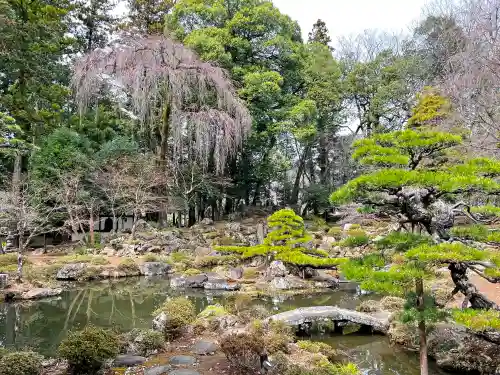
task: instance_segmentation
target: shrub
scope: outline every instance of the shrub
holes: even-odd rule
[[[224,316],[229,315],[229,314],[224,307],[218,304],[216,305],[210,305],[206,307],[203,311],[198,314],[198,318],[203,319],[208,319],[216,317],[220,317]]]
[[[405,299],[393,296],[384,296],[380,301],[380,306],[382,310],[390,311],[391,312],[395,312],[403,310],[405,305],[406,301]]]
[[[168,318],[164,333],[166,337],[175,337],[179,335],[180,331],[188,325],[194,322],[196,318],[195,307],[191,301],[183,297],[177,297],[166,302],[158,309],[152,313],[156,316],[162,313],[167,314]]]
[[[119,270],[124,272],[128,274],[138,273],[140,272],[140,268],[139,267],[133,259],[129,258],[124,258],[120,263],[117,268]]]
[[[260,336],[253,334],[232,334],[225,337],[224,338],[221,343],[221,351],[224,353],[230,364],[236,371],[236,373],[243,375],[248,374],[254,374],[256,369],[258,369],[260,365],[260,354],[262,353],[264,346],[264,341]]]
[[[239,264],[239,257],[232,255],[228,255],[226,256],[206,256],[198,258],[195,263],[195,266],[199,268],[209,268],[217,266],[231,265],[234,266]]]
[[[182,273],[186,276],[191,276],[198,275],[202,273],[203,272],[198,269],[191,268],[186,270]]]
[[[483,225],[477,225],[465,226],[452,227],[451,231],[452,234],[457,237],[469,239],[477,241],[486,241],[489,235],[489,231],[487,227]]]
[[[245,268],[243,272],[243,279],[253,279],[258,277],[260,273],[259,272],[257,269],[249,268]]]
[[[251,330],[252,334],[263,338],[264,342],[264,347],[269,354],[280,352],[288,353],[288,344],[293,341],[294,337],[293,331],[291,327],[282,321],[271,321],[268,326],[268,329],[266,330],[263,323],[257,320],[253,322]]]
[[[143,256],[144,263],[145,262],[158,262],[160,261],[160,257],[155,254],[151,253],[149,253]]]
[[[369,243],[370,239],[366,233],[362,233],[364,234],[352,235],[351,235],[346,238],[342,241],[340,242],[340,246],[342,246],[352,248],[360,246],[363,246]]]
[[[43,357],[33,352],[8,352],[3,355],[0,359],[0,375],[37,375],[41,373],[41,364]]]
[[[475,331],[483,331],[489,329],[500,330],[500,312],[495,310],[482,310],[466,309],[464,310],[454,310],[452,314],[455,321]]]
[[[386,249],[393,249],[397,252],[404,252],[410,249],[421,245],[428,244],[432,244],[432,238],[428,236],[425,236],[414,233],[397,231],[393,231],[386,236],[379,240],[375,242],[376,247],[381,250]]]
[[[81,331],[69,333],[67,338],[62,341],[59,347],[59,355],[63,358],[67,360],[71,370],[75,374],[92,374],[99,370],[107,359],[115,358],[119,351],[119,342],[116,335],[112,332],[107,330],[90,325]]]
[[[174,263],[186,263],[190,261],[190,259],[189,255],[184,252],[179,251],[171,253],[170,258],[173,264]]]
[[[221,236],[223,237],[216,238],[213,242],[214,245],[218,245],[225,246],[232,245],[237,243],[239,242],[230,237],[226,236]]]
[[[90,261],[91,264],[94,265],[105,265],[109,264],[109,262],[106,258],[98,256],[94,256]]]
[[[298,341],[297,344],[301,349],[314,354],[320,353],[327,357],[330,361],[334,360],[337,355],[337,353],[334,348],[327,344],[322,342],[302,341]]]
[[[332,236],[336,237],[341,235],[343,232],[342,228],[337,226],[335,227],[331,227],[328,232],[329,235]]]
[[[357,311],[369,313],[371,312],[375,312],[380,311],[380,304],[378,301],[370,300],[365,300],[367,301],[362,301],[356,308]]]
[[[134,341],[134,346],[141,355],[146,356],[155,351],[163,348],[165,343],[165,339],[163,333],[152,330],[141,330],[137,335]]]

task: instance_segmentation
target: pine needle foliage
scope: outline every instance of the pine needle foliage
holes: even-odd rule
[[[500,312],[493,310],[478,310],[470,309],[458,310],[459,309],[452,311],[452,316],[456,322],[461,324],[475,331],[483,331],[489,329],[493,329],[500,330]]]
[[[261,256],[265,257],[270,256],[285,263],[305,267],[325,268],[335,266],[346,260],[339,258],[330,258],[326,251],[318,249],[311,249],[307,247],[312,238],[306,231],[303,219],[290,209],[282,209],[269,216],[267,220],[270,231],[261,245],[251,246],[219,246],[214,248],[219,252],[234,253],[240,254],[242,258],[246,259]]]
[[[379,240],[375,242],[376,248],[382,250],[390,249],[399,252],[404,252],[410,249],[419,245],[426,244],[431,244],[432,240],[429,236],[425,236],[418,234],[409,232],[397,231],[393,231]]]
[[[454,164],[447,159],[446,155],[453,147],[461,144],[462,140],[460,136],[449,133],[423,129],[410,129],[381,134],[355,142],[353,158],[363,164],[372,166],[375,170],[352,180],[331,195],[330,199],[332,203],[339,204],[357,201],[364,203],[370,203],[366,199],[377,193],[384,193],[395,194],[405,187],[427,188],[439,195],[446,193],[453,194],[468,192],[496,193],[500,191],[500,184],[493,179],[500,174],[500,162],[484,158],[473,159]]]

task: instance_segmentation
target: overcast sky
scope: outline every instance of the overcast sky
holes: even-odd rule
[[[343,35],[358,34],[367,29],[380,29],[393,32],[407,31],[408,26],[421,15],[421,9],[428,0],[273,0],[274,4],[283,12],[299,23],[305,37],[315,22],[319,18],[323,19],[326,23],[333,41]]]

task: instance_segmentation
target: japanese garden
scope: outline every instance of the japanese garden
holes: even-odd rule
[[[429,1],[407,29],[399,34],[370,28],[359,34],[333,36],[322,16],[305,30],[276,1],[262,0],[0,0],[0,375],[375,375],[500,374],[500,41],[499,0]]]

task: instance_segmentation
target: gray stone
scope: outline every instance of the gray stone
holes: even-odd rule
[[[200,375],[200,373],[196,371],[188,369],[178,369],[169,373],[169,375]]]
[[[238,319],[239,318],[234,315],[225,315],[225,316],[213,318],[211,323],[215,329],[217,329],[223,331],[227,330],[229,328],[234,327],[239,323]]]
[[[273,261],[270,265],[268,269],[268,276],[271,277],[282,277],[287,276],[288,272],[285,265],[280,261]]]
[[[144,369],[144,375],[163,375],[168,373],[172,368],[170,365],[164,365],[162,366],[158,366],[150,368]]]
[[[236,280],[241,279],[243,276],[243,272],[244,272],[242,267],[238,267],[234,268],[231,268],[229,271],[229,277]]]
[[[208,277],[205,273],[200,275],[188,276],[189,277],[181,276],[175,277],[171,279],[170,284],[172,288],[204,288],[205,283],[208,281]]]
[[[116,367],[131,367],[133,366],[140,365],[147,361],[147,358],[141,356],[129,355],[120,355],[115,358],[113,365]]]
[[[72,281],[76,280],[82,276],[84,274],[87,267],[87,264],[83,263],[74,263],[72,264],[67,264],[62,267],[58,272],[56,276],[57,281],[58,280],[72,280]]]
[[[21,299],[27,300],[38,299],[39,299],[56,296],[62,294],[62,289],[60,288],[50,289],[52,288],[35,288],[23,293],[22,292]]]
[[[207,341],[201,340],[203,341],[198,341],[194,346],[192,351],[194,354],[201,355],[211,355],[215,353],[218,349],[218,345],[213,342],[209,341]]]
[[[227,230],[234,232],[240,232],[241,226],[241,224],[237,222],[233,222],[231,223],[227,223],[225,226]]]
[[[161,313],[155,316],[152,322],[152,329],[156,331],[163,332],[165,332],[166,327],[168,322],[168,316],[165,312],[161,312]]]
[[[209,278],[204,284],[204,289],[209,290],[220,290],[231,291],[235,291],[240,289],[240,285],[237,283],[230,283],[225,279]]]
[[[4,273],[0,273],[0,289],[4,289],[8,287],[9,285],[9,279],[8,274]]]
[[[195,248],[195,256],[200,257],[202,257],[210,255],[211,251],[211,249],[207,247],[203,247],[199,246]]]
[[[311,323],[330,320],[331,321],[344,321],[371,327],[375,332],[386,333],[389,328],[389,313],[381,313],[372,315],[352,310],[344,309],[334,306],[320,306],[316,307],[309,307],[301,308],[274,315],[266,320],[280,320],[292,326],[297,327],[305,323]]]
[[[180,366],[192,365],[196,364],[197,361],[195,357],[183,355],[179,355],[177,356],[171,357],[169,362],[171,365]]]
[[[145,276],[155,276],[164,275],[168,274],[171,270],[172,268],[170,264],[159,262],[146,262],[140,266],[141,274]]]
[[[205,217],[201,222],[201,224],[206,225],[213,225],[214,221],[211,219],[207,217]]]
[[[271,281],[269,287],[274,290],[286,290],[303,289],[307,289],[308,287],[307,283],[306,283],[299,278],[292,276],[288,276],[286,277],[274,277]]]
[[[497,374],[500,367],[500,344],[490,341],[490,338],[484,338],[479,335],[473,333],[461,326],[453,324],[439,323],[429,332],[428,339],[428,343],[429,355],[435,359],[438,366],[447,371],[458,373],[476,373],[484,375],[491,374]]]

